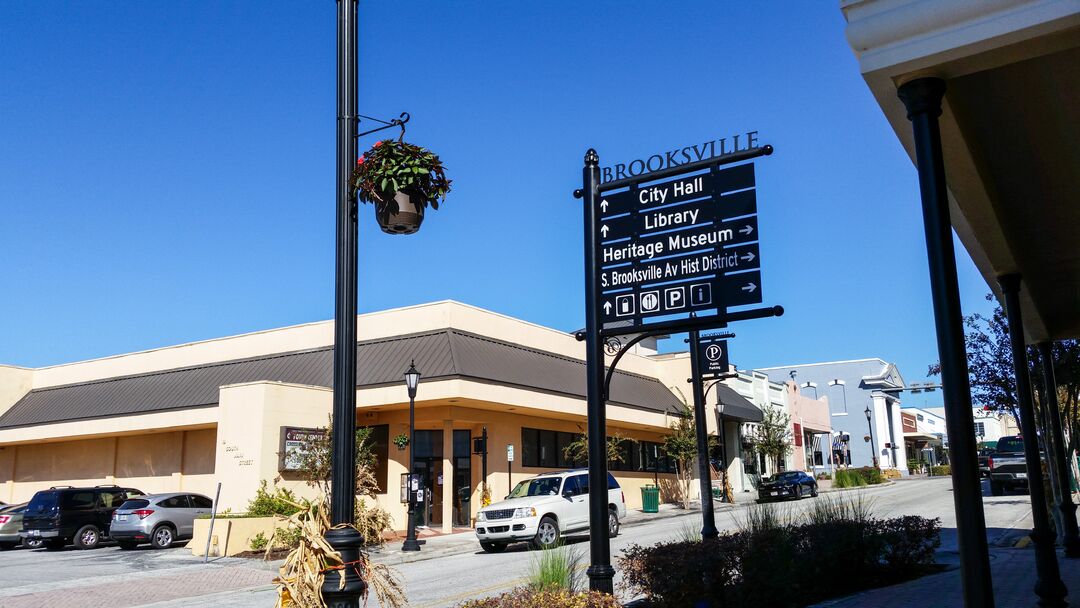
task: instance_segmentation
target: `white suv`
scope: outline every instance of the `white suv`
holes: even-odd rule
[[[588,469],[548,473],[520,482],[505,500],[482,508],[477,515],[476,533],[481,546],[486,552],[502,552],[510,542],[529,541],[532,548],[547,548],[557,545],[562,535],[573,532],[587,531],[589,527]],[[615,537],[619,530],[619,522],[626,514],[625,497],[617,481],[608,473],[608,528],[610,537]]]

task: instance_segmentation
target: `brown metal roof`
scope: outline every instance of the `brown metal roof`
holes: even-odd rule
[[[277,381],[318,386],[332,385],[332,347],[287,353],[32,390],[0,417],[0,428],[5,428],[211,406],[218,404],[220,386],[257,381]],[[447,330],[358,343],[358,384],[361,388],[403,383],[403,372],[414,358],[425,379],[467,378],[580,397],[585,397],[585,365],[584,361],[447,328]],[[659,380],[618,371],[612,381],[612,402],[653,411],[678,411],[682,403]]]

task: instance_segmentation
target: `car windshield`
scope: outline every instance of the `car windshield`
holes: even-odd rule
[[[550,477],[546,478],[535,478],[521,482],[513,489],[508,498],[517,498],[531,496],[558,495],[559,489],[562,479],[561,477]]]
[[[1024,448],[1024,443],[1022,438],[1014,437],[1007,438],[1000,438],[997,445],[997,452],[1003,453],[1018,452],[1023,452]]]
[[[799,472],[793,471],[789,472],[785,472],[779,473],[774,476],[774,481],[790,481],[799,478]]]
[[[34,495],[29,503],[27,510],[31,512],[42,512],[55,510],[58,505],[58,492],[53,491],[49,492],[39,492]]]

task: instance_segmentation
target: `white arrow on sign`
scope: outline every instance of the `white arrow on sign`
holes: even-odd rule
[[[603,306],[604,308],[605,314],[610,314],[610,312],[612,305],[610,301],[606,301]]]
[[[605,200],[607,199],[602,199],[601,206],[600,204],[602,212],[606,212],[609,203]]]
[[[751,251],[741,258],[744,261],[748,262],[752,262],[755,258],[756,257],[753,253],[752,251]]]
[[[602,237],[606,237],[609,230],[609,228],[605,225],[603,225],[601,229]]]
[[[751,293],[757,289],[757,285],[751,282],[741,288],[741,290],[751,292]]]
[[[739,230],[740,233],[747,235],[751,234],[753,231],[753,227],[747,224],[744,228]]]

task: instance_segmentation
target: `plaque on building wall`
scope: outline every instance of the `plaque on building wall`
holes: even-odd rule
[[[317,428],[291,427],[281,427],[279,449],[279,471],[300,471],[304,445],[310,441],[318,439],[324,434],[325,430]]]

